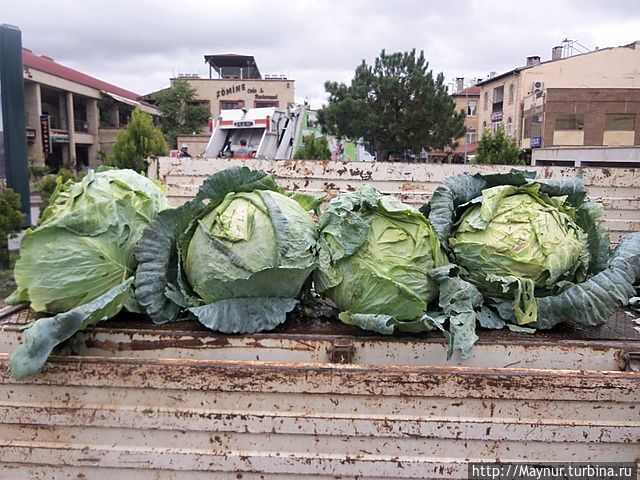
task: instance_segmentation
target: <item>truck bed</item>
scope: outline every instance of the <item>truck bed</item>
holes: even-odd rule
[[[467,478],[468,461],[511,461],[638,462],[640,455],[640,379],[634,353],[640,350],[640,334],[632,320],[640,315],[620,309],[604,327],[583,329],[561,328],[533,335],[479,329],[480,339],[469,358],[446,361],[442,337],[437,333],[388,337],[360,330],[326,318],[307,318],[296,313],[274,332],[251,335],[227,335],[211,332],[195,321],[155,326],[140,316],[125,314],[73,336],[47,364],[42,373],[18,382],[9,376],[4,365],[19,342],[20,328],[35,318],[34,312],[27,309],[5,311],[0,323],[0,478],[122,478],[221,479],[368,478]]]

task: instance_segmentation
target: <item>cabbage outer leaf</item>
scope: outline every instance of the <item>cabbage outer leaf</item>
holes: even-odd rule
[[[24,330],[24,340],[22,344],[11,356],[9,366],[12,375],[16,378],[20,379],[36,373],[40,371],[55,346],[68,339],[78,331],[85,329],[88,325],[94,325],[110,318],[118,313],[132,295],[131,287],[134,279],[131,277],[94,300],[79,306],[71,310],[52,317],[38,319],[28,328]]]

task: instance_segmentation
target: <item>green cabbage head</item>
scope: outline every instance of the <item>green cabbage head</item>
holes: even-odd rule
[[[277,186],[272,176],[243,167],[233,167],[210,176],[202,185],[195,199],[174,210],[165,211],[149,226],[136,252],[139,263],[136,275],[136,297],[155,323],[167,323],[194,316],[208,328],[227,333],[252,333],[272,329],[286,320],[286,314],[294,308],[304,283],[317,265],[315,250],[318,235],[316,226],[307,210],[317,208],[323,198],[299,194],[287,194]]]
[[[253,192],[229,193],[221,204],[198,221],[189,243],[184,261],[184,270],[190,286],[204,304],[208,304],[231,298],[266,297],[295,298],[299,293],[305,280],[315,267],[315,259],[312,251],[317,239],[317,230],[310,215],[294,200],[275,191],[258,190]]]
[[[372,187],[366,186],[357,191],[340,195],[333,199],[320,217],[320,230],[319,253],[320,268],[315,275],[316,290],[333,300],[340,311],[339,318],[344,322],[384,333],[392,333],[395,329],[409,331],[429,330],[433,328],[423,319],[429,303],[438,297],[438,285],[427,273],[432,269],[448,263],[435,232],[427,219],[417,211],[393,197],[382,195]]]
[[[575,222],[575,211],[566,201],[566,197],[552,197],[540,193],[540,185],[534,183],[521,186],[501,185],[485,189],[477,200],[472,201],[456,225],[449,242],[456,260],[466,271],[465,277],[487,296],[498,303],[502,300],[513,300],[516,320],[520,324],[535,322],[537,318],[537,306],[534,295],[542,296],[557,293],[573,283],[581,282],[586,279],[590,258],[586,234]]]
[[[38,372],[55,346],[70,337],[77,331],[114,316],[123,308],[136,312],[141,310],[133,291],[133,278],[137,263],[134,252],[146,226],[163,210],[168,207],[168,202],[163,192],[154,182],[131,170],[112,169],[98,172],[91,171],[79,182],[59,183],[52,197],[50,206],[43,212],[40,224],[33,230],[28,231],[22,240],[14,272],[17,289],[6,302],[10,303],[29,302],[34,310],[58,315],[40,319],[26,330],[23,345],[11,356],[10,367],[13,375],[19,378]]]

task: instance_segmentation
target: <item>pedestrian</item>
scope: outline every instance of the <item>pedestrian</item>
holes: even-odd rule
[[[188,145],[186,144],[182,144],[180,152],[179,157],[192,157],[188,151]]]

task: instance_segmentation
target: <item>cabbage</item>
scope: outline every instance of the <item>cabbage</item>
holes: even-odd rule
[[[566,197],[551,197],[540,193],[540,184],[527,184],[520,187],[509,185],[496,186],[483,190],[481,202],[468,208],[458,223],[455,232],[449,240],[454,255],[459,264],[469,273],[465,276],[484,294],[492,298],[514,299],[514,311],[518,324],[533,323],[537,318],[536,290],[539,294],[560,291],[565,282],[583,282],[586,278],[590,256],[585,232],[574,222],[575,210],[566,203]]]
[[[331,299],[340,311],[339,317],[343,322],[385,334],[400,332],[418,332],[439,329],[444,331],[443,322],[449,318],[450,328],[446,335],[450,340],[449,356],[457,347],[465,356],[475,341],[475,306],[481,302],[481,295],[471,286],[455,276],[456,270],[447,260],[434,229],[426,218],[416,210],[391,196],[382,195],[371,186],[366,186],[354,192],[342,194],[333,199],[320,217],[320,238],[318,245],[320,267],[314,274],[315,291]]]
[[[323,199],[301,195],[287,195],[278,188],[271,176],[242,167],[235,167],[218,173],[206,180],[195,199],[176,209],[164,212],[147,229],[136,253],[139,263],[136,278],[136,296],[155,323],[166,323],[194,316],[207,327],[227,333],[250,333],[272,329],[286,320],[286,313],[293,309],[305,281],[317,265],[314,250],[317,239],[317,229],[306,210],[317,206]]]
[[[33,310],[59,315],[40,319],[26,330],[24,343],[13,355],[10,366],[14,376],[21,377],[38,372],[55,346],[87,326],[112,317],[124,307],[131,311],[140,311],[133,293],[133,276],[136,266],[134,250],[147,224],[154,219],[158,212],[168,207],[168,202],[160,188],[150,180],[131,170],[106,170],[98,172],[90,171],[81,181],[59,184],[52,197],[50,206],[43,212],[40,225],[25,235],[21,242],[20,257],[16,263],[14,273],[17,289],[7,301],[11,304],[29,301]]]
[[[579,178],[558,180],[535,180],[535,174],[513,171],[509,174],[462,176],[453,177],[439,187],[422,211],[428,215],[452,261],[460,265],[463,277],[476,286],[484,295],[485,305],[478,317],[482,325],[491,328],[501,328],[507,322],[534,328],[547,329],[564,322],[574,325],[601,325],[619,307],[626,304],[633,291],[632,286],[640,264],[640,235],[634,234],[622,239],[612,256],[609,251],[609,240],[601,223],[602,207],[587,200],[584,186]]]

